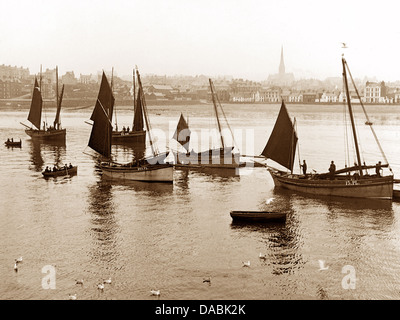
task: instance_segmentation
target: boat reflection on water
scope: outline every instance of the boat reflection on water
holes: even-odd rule
[[[181,166],[175,166],[175,171],[180,171],[188,173],[191,171],[199,175],[201,175],[209,177],[215,179],[219,179],[228,181],[229,180],[235,180],[239,181],[240,180],[240,176],[235,168],[222,168],[200,167],[191,167],[189,168]]]
[[[63,166],[65,162],[61,161],[65,158],[66,152],[66,144],[64,140],[60,141],[43,141],[30,139],[26,141],[30,149],[30,155],[33,166],[31,169],[37,172],[42,172],[44,164],[49,165]]]
[[[231,229],[236,232],[241,236],[248,237],[250,233],[255,233],[255,237],[259,239],[263,247],[262,252],[266,256],[262,260],[263,264],[269,265],[272,269],[272,273],[276,275],[283,274],[290,274],[303,267],[306,262],[303,258],[301,252],[301,248],[302,244],[299,222],[296,218],[296,214],[293,208],[292,199],[294,195],[288,194],[278,194],[274,193],[270,203],[266,203],[266,199],[261,199],[257,207],[261,211],[272,211],[285,212],[287,216],[285,223],[277,222],[266,222],[256,223],[236,222],[232,221],[231,225]]]
[[[90,214],[90,219],[89,232],[93,240],[93,248],[90,252],[91,259],[103,262],[106,269],[108,263],[115,259],[118,254],[117,245],[118,236],[116,236],[118,228],[118,224],[115,217],[115,206],[113,198],[112,187],[110,183],[100,180],[93,185],[89,186],[88,203],[88,210]]]
[[[146,192],[149,196],[153,196],[162,194],[171,193],[173,192],[173,184],[166,183],[160,182],[149,182],[130,180],[118,180],[112,179],[102,175],[101,180],[103,183],[108,184],[114,188],[119,191],[131,190],[139,193]]]

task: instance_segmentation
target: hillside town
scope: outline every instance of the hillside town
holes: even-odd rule
[[[221,102],[230,103],[278,103],[283,100],[288,103],[341,103],[345,101],[345,94],[341,77],[331,77],[323,80],[315,79],[295,79],[294,73],[287,73],[285,69],[283,47],[277,74],[270,74],[266,80],[259,82],[243,79],[236,79],[230,76],[220,76],[213,79],[214,84]],[[209,76],[203,75],[189,76],[185,75],[165,76],[143,74],[142,80],[146,101],[150,104],[187,103],[197,103],[201,101],[210,101]],[[30,99],[35,75],[40,80],[42,94],[45,100],[55,98],[56,74],[55,69],[47,69],[36,75],[30,73],[28,68],[6,65],[2,64],[0,68],[0,102],[6,102]],[[59,77],[59,83],[65,85],[64,100],[91,100],[96,98],[101,77],[101,70],[95,74],[82,74],[76,75],[73,71],[69,71]],[[384,80],[368,79],[354,79],[360,91],[359,94],[363,103],[388,104],[400,104],[400,81],[386,83]],[[119,77],[110,71],[106,71],[107,76],[113,79],[113,90],[117,102],[123,104],[132,102],[132,80],[127,77]],[[360,102],[356,92],[351,92],[352,102]]]

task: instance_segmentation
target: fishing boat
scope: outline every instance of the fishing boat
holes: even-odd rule
[[[233,221],[236,222],[282,222],[286,221],[286,213],[284,212],[268,211],[230,211],[230,215]]]
[[[21,139],[18,141],[14,141],[12,137],[11,139],[7,139],[7,141],[5,143],[6,146],[9,147],[21,147],[22,143]]]
[[[349,166],[345,165],[344,168],[336,170],[333,166],[331,172],[310,174],[293,174],[293,168],[298,138],[295,128],[295,123],[291,120],[285,105],[283,101],[274,127],[267,143],[262,153],[265,158],[273,160],[291,172],[284,171],[270,166],[267,168],[273,179],[275,186],[308,194],[327,196],[334,196],[356,198],[385,199],[391,200],[393,196],[393,175],[385,155],[380,145],[364,107],[362,103],[363,110],[376,141],[379,147],[385,163],[378,163],[374,165],[367,165],[361,162],[361,159],[357,135],[349,91],[347,72],[348,72],[360,102],[362,101],[355,85],[345,58],[342,56],[343,78],[345,87],[347,107],[350,118],[353,140],[357,159],[353,166]],[[391,172],[387,175],[381,175],[380,172],[382,168],[389,168]],[[377,174],[372,175],[364,174],[364,170],[375,169]]]
[[[76,175],[77,173],[78,166],[64,166],[66,167],[57,168],[53,170],[48,169],[43,171],[42,170],[42,174],[45,178],[62,176],[70,175],[68,176]]]
[[[39,84],[35,76],[35,80],[31,103],[30,110],[27,118],[32,124],[35,128],[30,127],[21,122],[21,124],[28,128],[25,131],[27,135],[34,139],[51,140],[65,140],[66,134],[66,129],[61,128],[60,114],[63,94],[64,92],[64,84],[62,87],[60,97],[58,91],[58,69],[56,66],[56,113],[54,121],[53,126],[49,125],[44,121],[42,130],[41,127],[41,122],[43,102],[41,91],[41,80]]]
[[[136,70],[136,74],[139,86],[137,98],[142,107],[143,111],[152,152],[152,156],[139,159],[135,159],[131,162],[123,164],[113,161],[111,153],[112,127],[112,119],[114,104],[115,100],[110,85],[104,72],[102,78],[99,92],[95,107],[90,119],[93,121],[92,129],[89,141],[88,146],[101,155],[103,159],[98,166],[104,177],[113,179],[130,180],[153,182],[164,182],[173,183],[173,165],[164,162],[169,152],[159,153],[153,141],[144,96],[143,90],[138,70]]]
[[[127,144],[136,143],[145,143],[146,137],[146,130],[144,130],[144,124],[142,104],[137,102],[136,95],[136,84],[137,80],[135,76],[135,71],[133,74],[133,89],[134,111],[132,131],[129,127],[125,128],[124,126],[122,130],[118,130],[117,117],[116,109],[114,106],[115,120],[115,130],[112,131],[112,144],[122,144],[129,143]]]
[[[176,152],[175,157],[175,167],[180,168],[180,167],[205,168],[225,168],[223,169],[231,168],[235,169],[240,167],[240,153],[234,151],[235,146],[228,146],[225,141],[222,132],[221,122],[219,116],[218,107],[221,111],[224,119],[231,133],[232,141],[234,141],[233,133],[226,118],[225,113],[220,102],[211,79],[209,79],[211,94],[217,127],[219,135],[220,147],[210,149],[200,152],[195,152],[193,149],[189,151],[190,136],[191,132],[187,123],[182,113],[178,122],[176,130],[173,137],[187,152]]]

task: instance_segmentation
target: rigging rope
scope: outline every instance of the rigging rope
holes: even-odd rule
[[[346,66],[348,71],[354,88],[359,99],[361,105],[368,124],[372,132],[376,142],[384,159],[387,165],[388,164],[389,164],[385,154],[383,150],[375,132],[372,126],[372,122],[370,121],[367,113],[365,108],[358,91],[348,66],[346,61]],[[392,170],[389,165],[389,169],[392,173]]]

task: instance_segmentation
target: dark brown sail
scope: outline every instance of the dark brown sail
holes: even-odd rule
[[[143,114],[142,97],[141,99],[142,93],[143,95],[141,87],[139,87],[137,97],[134,114],[133,131],[143,131],[144,127]]]
[[[294,162],[296,146],[298,138],[293,126],[293,124],[290,118],[285,105],[283,101],[281,107],[281,108],[274,127],[266,146],[263,151],[262,155],[280,164],[288,169],[292,171]]]
[[[90,147],[97,152],[107,158],[109,158],[111,154],[111,145],[112,123],[112,118],[114,103],[115,100],[112,93],[111,87],[106,77],[104,71],[103,74],[99,92],[95,107],[90,119],[94,122],[93,123],[91,134],[88,145]]]
[[[176,130],[174,134],[173,139],[174,139],[180,143],[188,152],[189,150],[189,146],[190,136],[191,132],[188,125],[181,112],[180,118],[178,122]]]
[[[60,96],[57,100],[57,107],[56,114],[54,122],[54,128],[59,129],[60,129],[60,114],[62,101],[64,90],[64,84],[63,84]]]
[[[36,76],[35,79],[34,87],[33,91],[32,98],[30,109],[30,111],[27,119],[38,129],[40,130],[41,120],[42,106],[43,102],[41,93],[39,85]]]

